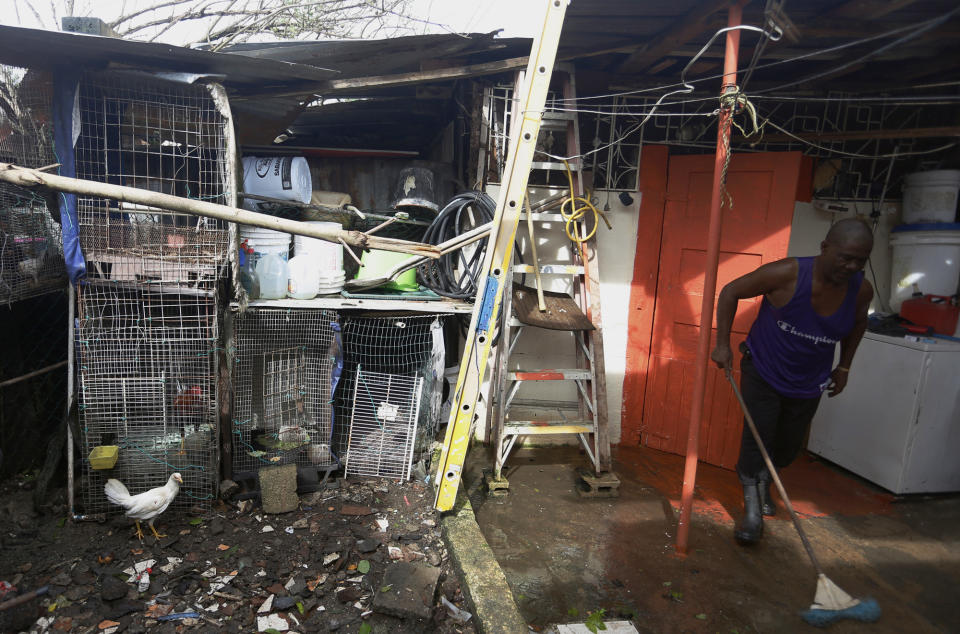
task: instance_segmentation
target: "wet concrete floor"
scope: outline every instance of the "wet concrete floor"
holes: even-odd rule
[[[618,499],[585,499],[576,494],[576,468],[588,465],[585,457],[573,447],[522,449],[511,454],[505,473],[510,482],[510,493],[504,498],[487,498],[479,485],[482,471],[493,463],[482,449],[469,453],[467,480],[479,525],[503,569],[523,616],[535,627],[581,620],[590,612],[605,608],[607,618],[630,618],[641,632],[729,632],[813,632],[798,616],[813,600],[817,578],[781,502],[776,517],[766,521],[763,542],[752,548],[739,547],[732,539],[733,524],[742,506],[739,485],[733,472],[700,464],[688,555],[679,556],[674,549],[683,465],[682,457],[644,448],[616,448],[613,467],[622,482]],[[884,614],[877,624],[841,622],[829,628],[834,632],[960,632],[960,495],[897,498],[827,463],[803,455],[784,472],[784,481],[828,577],[853,596],[877,598]]]

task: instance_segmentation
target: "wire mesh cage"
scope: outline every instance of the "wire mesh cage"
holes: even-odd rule
[[[186,198],[224,204],[233,204],[228,137],[232,133],[229,116],[214,97],[212,86],[177,84],[112,73],[88,73],[80,83],[78,102],[81,132],[75,149],[77,178],[133,187]],[[146,285],[172,285],[211,288],[225,271],[229,230],[226,222],[129,203],[91,197],[78,197],[79,234],[89,276]]]
[[[413,316],[344,316],[342,320],[343,340],[343,372],[334,398],[336,418],[334,446],[337,451],[344,452],[349,444],[350,417],[357,380],[357,374],[362,366],[364,373],[377,373],[424,378],[413,450],[414,461],[431,446],[439,422],[440,394],[443,388],[443,366],[444,350],[443,331],[444,315]]]
[[[397,480],[407,480],[410,476],[424,378],[363,371],[362,365],[357,371],[352,400],[347,450],[345,454],[345,475],[381,477]]]
[[[330,396],[338,378],[341,356],[336,312],[317,309],[281,309],[252,307],[235,314],[231,333],[232,375],[234,402],[232,470],[234,478],[253,476],[260,467],[292,463],[304,467],[328,470],[339,465],[337,454],[331,447],[333,409]]]
[[[0,182],[0,305],[64,289],[66,282],[56,195],[39,193],[10,183]],[[24,167],[39,168],[55,163],[51,114],[52,84],[48,74],[0,64],[0,162],[7,162]]]
[[[82,284],[78,290],[78,314],[75,336],[80,415],[86,484],[83,493],[87,513],[118,512],[123,509],[109,504],[102,493],[106,478],[118,478],[134,494],[165,483],[170,474],[179,471],[185,480],[173,507],[208,506],[213,500],[218,479],[217,358],[219,331],[216,300],[203,294],[187,295],[119,288],[113,285]],[[117,464],[109,469],[94,468],[89,458],[95,448],[118,446]]]

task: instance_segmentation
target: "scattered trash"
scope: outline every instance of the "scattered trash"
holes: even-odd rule
[[[336,552],[335,552],[324,555],[323,562],[324,565],[328,565],[340,558],[340,554]]]
[[[157,560],[153,559],[147,559],[134,564],[134,566],[123,570],[124,573],[129,575],[127,583],[138,583],[138,591],[144,592],[150,587],[150,573]]]
[[[162,616],[157,618],[158,621],[176,621],[188,619],[199,619],[201,615],[197,612],[185,612],[181,613],[173,613]]]
[[[274,528],[270,525],[266,525],[262,527],[261,532],[261,533],[265,533],[274,532]]]
[[[388,546],[388,552],[390,559],[397,560],[403,559],[403,554],[402,550],[398,547],[392,546]]]
[[[460,624],[467,623],[472,618],[472,614],[459,608],[447,599],[445,596],[441,595],[441,602],[447,610],[448,615]]]
[[[279,632],[284,632],[289,631],[290,627],[288,621],[278,614],[269,614],[269,615],[257,617],[257,629],[262,632],[272,630]]]
[[[0,612],[21,604],[48,593],[48,586],[43,586],[35,590],[25,593],[21,595],[0,603]]]
[[[177,557],[168,557],[168,563],[163,565],[158,568],[162,573],[168,574],[172,573],[174,569],[182,563],[182,559]]]
[[[258,614],[263,614],[268,613],[271,611],[275,595],[271,594],[260,606],[257,611]]]
[[[327,580],[328,576],[327,574],[319,574],[316,579],[310,580],[306,582],[307,589],[312,592],[319,586],[323,584]]]
[[[389,524],[388,520],[381,518],[376,520],[377,525],[378,525],[380,532],[386,532],[387,528],[388,528]]]
[[[285,528],[285,532],[288,534],[294,534],[294,528],[291,526]]]

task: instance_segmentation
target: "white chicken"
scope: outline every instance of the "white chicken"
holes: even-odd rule
[[[140,520],[148,520],[148,524],[155,537],[159,539],[166,536],[157,532],[153,524],[155,519],[164,512],[175,498],[183,481],[180,473],[173,473],[164,486],[158,487],[136,495],[131,495],[123,483],[115,479],[109,479],[105,484],[104,489],[107,499],[112,503],[126,507],[126,516],[136,519],[137,536],[142,542],[143,534],[140,524]]]

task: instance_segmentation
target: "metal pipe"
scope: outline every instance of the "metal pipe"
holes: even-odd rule
[[[76,520],[75,508],[74,481],[74,450],[73,446],[74,440],[71,426],[68,418],[71,414],[71,410],[73,402],[75,343],[75,333],[74,329],[76,292],[75,287],[71,284],[68,291],[68,355],[67,360],[68,364],[67,389],[65,420],[67,427],[67,447],[68,493],[69,514]]]
[[[708,243],[701,309],[701,317],[696,360],[691,413],[689,421],[684,475],[681,498],[681,509],[677,535],[676,550],[681,554],[687,553],[698,457],[699,434],[703,409],[714,313],[722,220],[721,207],[721,190],[725,164],[729,147],[731,108],[721,108],[719,119],[708,234]],[[722,93],[735,89],[740,30],[744,0],[729,7],[724,62]]]
[[[14,378],[1,382],[0,383],[0,388],[15,384],[42,374],[46,373],[64,366],[68,363],[66,360],[59,362]]]

